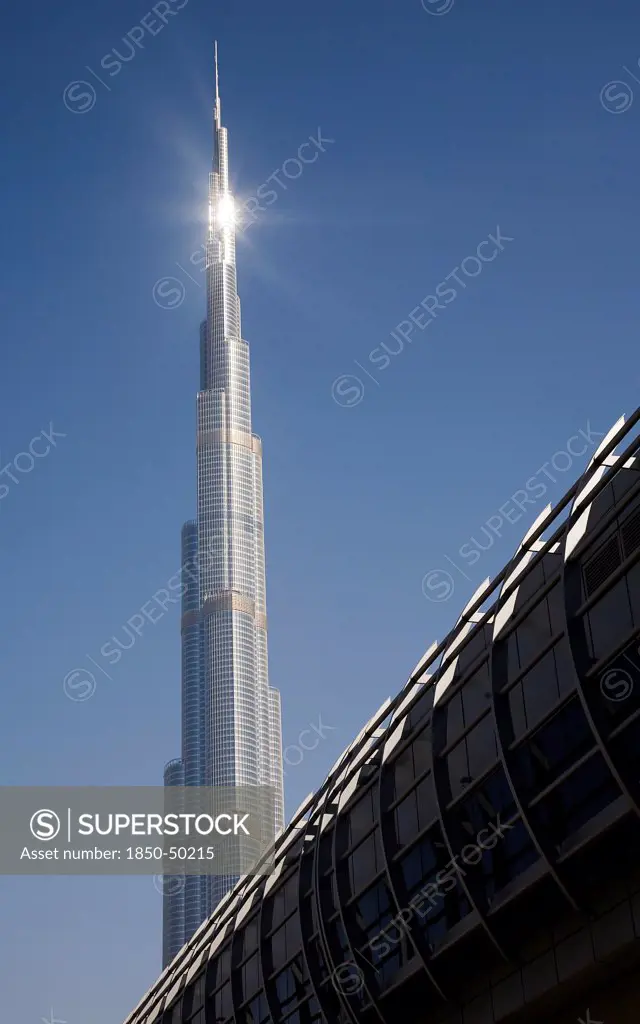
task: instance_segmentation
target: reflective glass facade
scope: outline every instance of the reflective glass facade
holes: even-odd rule
[[[640,947],[640,464],[628,432],[640,419],[639,410],[628,424],[617,423],[558,512],[544,510],[495,584],[483,583],[446,640],[428,651],[399,695],[382,707],[336,764],[319,791],[305,802],[276,844],[276,868],[270,877],[241,879],[128,1018],[126,1024],[180,1024],[195,1013],[203,1024],[356,1024],[435,1021],[492,1022],[539,998],[542,983],[559,986],[569,975],[568,962],[604,963],[621,936]],[[468,988],[483,1012],[458,1013]]]
[[[200,329],[200,390],[197,401],[197,517],[182,530],[182,755],[179,766],[186,786],[272,786],[276,794],[274,836],[283,828],[283,773],[279,692],[269,686],[268,676],[261,440],[252,433],[249,346],[241,336],[240,304],[237,292],[233,198],[229,188],[227,130],[221,125],[220,102],[216,94],[213,169],[209,177],[209,227],[206,247],[207,317]],[[165,880],[163,955],[166,966],[237,879],[233,877],[186,877],[183,893],[174,896],[170,877]],[[173,761],[165,774],[165,784],[174,785],[178,769]]]

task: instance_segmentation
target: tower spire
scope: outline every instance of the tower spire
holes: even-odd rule
[[[221,110],[219,90],[218,54],[218,45],[215,39],[214,44],[215,83],[215,119],[216,127],[220,127],[221,119]]]

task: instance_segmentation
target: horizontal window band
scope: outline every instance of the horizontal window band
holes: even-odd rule
[[[260,438],[247,432],[234,429],[220,428],[210,430],[198,431],[197,436],[197,447],[199,448],[218,443],[230,443],[239,445],[248,449],[257,454],[261,454],[262,450],[262,443]]]
[[[263,630],[267,630],[267,618],[264,613],[256,611],[254,600],[250,598],[233,591],[224,591],[206,600],[201,610],[195,609],[184,613],[181,620],[181,629],[185,630],[220,612],[236,611],[248,614],[253,618],[257,627]]]

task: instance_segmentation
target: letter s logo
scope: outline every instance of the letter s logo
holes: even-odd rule
[[[42,841],[48,841],[56,837],[60,830],[61,824],[60,819],[56,813],[47,809],[41,809],[33,815],[30,820],[30,829],[34,837]]]

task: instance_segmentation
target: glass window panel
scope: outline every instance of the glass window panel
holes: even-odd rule
[[[640,653],[636,640],[611,661],[597,676],[592,676],[586,683],[585,688],[591,700],[598,705],[603,719],[607,723],[604,727],[605,735],[609,735],[611,731],[640,709]]]
[[[402,802],[396,809],[395,814],[396,829],[397,841],[400,846],[405,846],[417,835],[418,829],[418,808],[416,792],[414,789]]]
[[[539,856],[527,828],[521,820],[517,820],[506,830],[493,849],[483,851],[483,859],[481,863],[485,884],[485,892],[490,905],[495,896],[512,881],[538,860]]]
[[[285,906],[283,889],[281,888],[265,900],[264,914],[265,916],[265,926],[267,931],[275,927],[283,920]]]
[[[210,992],[228,978],[230,973],[230,962],[231,952],[230,945],[220,952],[217,958],[212,959],[209,963],[207,978],[207,990]]]
[[[393,763],[394,786],[395,798],[398,799],[412,786],[415,780],[415,775],[413,765],[413,755],[412,744],[399,755]]]
[[[559,699],[559,690],[555,665],[554,653],[552,649],[524,676],[522,681],[528,729],[534,727],[557,703]]]
[[[419,844],[423,877],[429,877],[435,870],[438,865],[442,860],[442,847],[436,848],[433,838],[425,837]]]
[[[488,770],[498,759],[498,754],[493,723],[493,717],[490,713],[476,725],[467,736],[466,740],[468,755],[469,775],[473,781]]]
[[[213,1024],[224,1024],[232,1013],[232,1006],[230,982],[226,982],[224,986],[213,996],[214,1012],[214,1017]]]
[[[462,706],[462,698],[459,692],[445,705],[446,721],[446,741],[447,745],[454,741],[460,734],[463,730],[464,724]]]
[[[188,1020],[204,1005],[204,984],[205,976],[202,972],[197,979],[186,989],[184,997],[183,1014],[183,1019]]]
[[[408,716],[408,724],[410,729],[414,727],[432,711],[435,688],[430,686],[420,697]]]
[[[284,964],[287,958],[287,949],[286,942],[285,927],[283,926],[276,931],[272,936],[270,941],[271,945],[272,969],[276,970]]]
[[[630,634],[633,628],[633,623],[630,603],[625,579],[623,576],[598,602],[588,613],[592,644],[592,655],[596,661],[610,654],[617,645],[625,640]]]
[[[296,958],[275,980],[275,994],[281,1013],[285,1014],[308,995],[309,982],[303,975],[301,958]]]
[[[374,821],[373,791],[371,788],[353,807],[349,812],[350,828],[350,841],[353,846],[372,826]]]
[[[523,666],[527,665],[538,653],[541,647],[545,645],[551,637],[551,627],[548,609],[546,601],[541,601],[527,616],[517,628],[519,653]]]
[[[355,948],[362,954],[362,958],[375,966],[375,974],[368,983],[378,990],[386,985],[397,972],[402,963],[406,962],[411,956],[405,934],[398,928],[392,936],[380,934],[389,926],[393,927],[390,900],[386,887],[383,883],[379,883],[366,894],[367,906],[361,913],[363,900],[358,901],[360,909],[356,915],[355,927],[352,931]]]
[[[258,922],[255,918],[245,925],[243,936],[243,957],[246,957],[258,947]]]
[[[401,869],[407,893],[409,897],[433,878],[434,879],[437,871],[446,868],[449,864],[449,855],[441,835],[439,826],[435,826],[427,836],[423,837],[401,861]]]
[[[261,992],[244,1010],[240,1016],[241,1024],[266,1024],[270,1019],[268,1008],[265,995]]]
[[[465,684],[462,693],[465,726],[470,726],[490,703],[490,691],[491,687],[489,675],[488,662],[485,661]]]
[[[242,985],[243,999],[249,999],[260,986],[258,957],[255,953],[242,968]]]
[[[378,847],[378,832],[376,831],[357,847],[350,859],[351,892],[360,890],[377,874],[381,864]]]
[[[370,960],[373,950],[368,949],[370,943],[379,937],[381,929],[391,922],[392,914],[390,900],[386,885],[381,880],[371,889],[360,897],[355,905],[350,909],[348,917],[350,934],[354,948],[362,952],[365,958]]]
[[[628,725],[624,729],[612,742],[612,752],[616,757],[620,757],[622,765],[626,767],[628,773],[637,779],[640,779],[640,719],[636,719]]]
[[[417,787],[418,821],[419,830],[429,825],[438,814],[432,774],[429,774]]]
[[[313,1024],[322,1020],[322,1013],[318,1001],[312,996],[308,1004],[308,1015],[305,1024]]]
[[[572,764],[583,756],[596,745],[579,700],[575,698],[540,728],[519,747],[514,752],[514,760],[520,779],[520,783],[526,796],[530,798],[550,784]]]
[[[431,750],[431,729],[429,724],[425,729],[415,737],[413,744],[414,778],[421,775],[430,768],[432,759]]]
[[[438,871],[447,868],[449,857],[444,845],[440,840],[440,846],[436,841],[431,849],[436,851],[438,862],[430,870],[425,870],[423,876],[407,895],[407,900],[431,883],[434,887],[427,901],[422,907],[423,916],[419,915],[414,919],[417,927],[421,932],[428,947],[433,951],[443,941],[451,927],[469,913],[471,909],[458,879],[454,889],[445,892],[443,886],[438,886],[436,880]],[[421,841],[421,845],[429,855],[427,842]],[[433,864],[432,858],[429,857],[429,864]]]
[[[303,894],[307,893],[311,885],[313,873],[313,856],[307,849],[307,853],[302,857],[300,865],[300,889]]]
[[[515,800],[505,775],[504,770],[501,765],[479,786],[474,788],[473,792],[456,806],[452,812],[470,839],[475,838],[480,830],[497,821],[505,822],[516,812]]]
[[[489,820],[493,820],[495,811],[495,817],[500,816],[503,821],[515,814],[516,806],[513,792],[509,784],[503,767],[499,766],[497,770],[486,779],[478,791],[478,799],[482,801],[489,815]]]
[[[452,798],[459,796],[470,782],[466,745],[463,739],[447,756],[447,764],[451,794]]]
[[[627,493],[630,488],[636,484],[638,480],[637,469],[634,469],[621,472],[616,474],[611,483],[616,504],[619,503],[623,496]],[[624,526],[627,527],[631,519],[635,518],[632,513],[626,517],[624,521]],[[635,501],[637,504],[637,495]]]
[[[533,597],[537,591],[541,588],[545,580],[545,575],[543,565],[546,560],[545,558],[532,568],[528,568],[522,577],[518,594],[518,603],[520,607]]]
[[[557,846],[619,796],[620,791],[602,756],[598,753],[590,758],[566,779],[557,786],[532,809],[532,817],[542,825]]]
[[[471,630],[470,637],[465,647],[460,652],[458,663],[459,671],[463,674],[487,648],[487,644],[490,639],[490,634],[485,624],[482,628],[475,627]]]
[[[205,975],[203,971],[196,980],[193,987],[192,1003],[191,1006],[193,1012],[204,1006],[205,994]]]
[[[408,891],[413,892],[420,882],[423,876],[423,870],[421,854],[421,844],[418,844],[401,860],[401,868],[406,888]]]
[[[287,922],[285,927],[286,933],[287,957],[289,958],[300,949],[302,942],[300,927],[300,920],[298,915],[294,914]]]
[[[378,922],[381,914],[380,895],[382,883],[377,883],[375,886],[368,890],[359,897],[353,906],[353,913],[355,921],[361,931],[365,931]]]
[[[285,914],[288,915],[297,909],[298,901],[298,876],[296,871],[289,879],[284,886],[285,908]],[[295,856],[294,848],[292,847],[291,856]]]
[[[565,629],[565,619],[564,592],[562,587],[558,582],[548,594],[546,599],[551,626],[552,635],[556,635]]]

